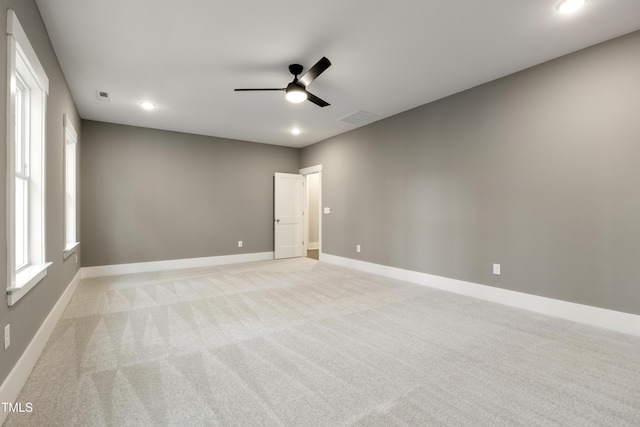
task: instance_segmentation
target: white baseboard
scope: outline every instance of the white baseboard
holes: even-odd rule
[[[626,313],[549,298],[448,278],[366,262],[327,254],[320,254],[320,261],[326,262],[421,285],[456,293],[564,319],[590,325],[604,328],[631,335],[640,336],[640,315]]]
[[[204,267],[249,262],[264,261],[274,259],[274,252],[262,252],[260,253],[255,253],[231,255],[196,258],[171,260],[113,265],[86,267],[81,268],[83,278],[88,278],[151,272],[192,268]]]
[[[310,250],[318,250],[319,248],[319,242],[309,242],[307,246],[307,249]]]
[[[81,274],[80,269],[60,297],[19,359],[5,380],[0,387],[0,402],[15,402],[19,394],[36,364],[42,352],[61,316],[67,306],[80,282]],[[0,425],[2,425],[9,413],[0,408]]]

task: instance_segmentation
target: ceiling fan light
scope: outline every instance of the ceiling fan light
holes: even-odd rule
[[[290,102],[295,103],[299,103],[304,101],[308,98],[307,97],[306,93],[301,91],[295,90],[297,91],[290,91],[286,93],[286,99]]]
[[[295,103],[299,103],[307,100],[307,94],[305,90],[297,84],[291,82],[287,88],[285,98],[290,102]]]

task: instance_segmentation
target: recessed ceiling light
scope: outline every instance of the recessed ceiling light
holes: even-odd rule
[[[559,13],[565,14],[569,14],[575,12],[579,9],[585,4],[586,0],[563,0],[557,5],[557,9]]]
[[[293,128],[291,131],[291,133],[295,135],[299,135],[301,132],[302,131],[298,128]]]
[[[142,101],[144,102],[140,102],[141,107],[147,110],[152,110],[156,108],[156,106],[154,103],[147,101]]]

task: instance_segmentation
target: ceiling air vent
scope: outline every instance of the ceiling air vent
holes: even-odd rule
[[[364,123],[372,120],[377,117],[377,115],[363,110],[359,110],[347,115],[338,120],[355,125]]]
[[[100,90],[96,91],[96,95],[98,99],[105,102],[109,102],[110,100],[110,95],[108,92],[104,91],[98,91]]]

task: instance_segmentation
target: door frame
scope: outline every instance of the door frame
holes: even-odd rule
[[[306,184],[307,175],[318,173],[318,246],[319,260],[322,259],[322,215],[323,210],[322,207],[322,171],[323,169],[322,164],[299,169],[299,173],[304,177]],[[309,216],[307,212],[304,219],[305,225],[304,224],[305,238],[305,256],[308,248],[309,236]],[[308,187],[304,193],[304,201],[305,211],[308,211],[308,207],[309,202],[308,197]]]

